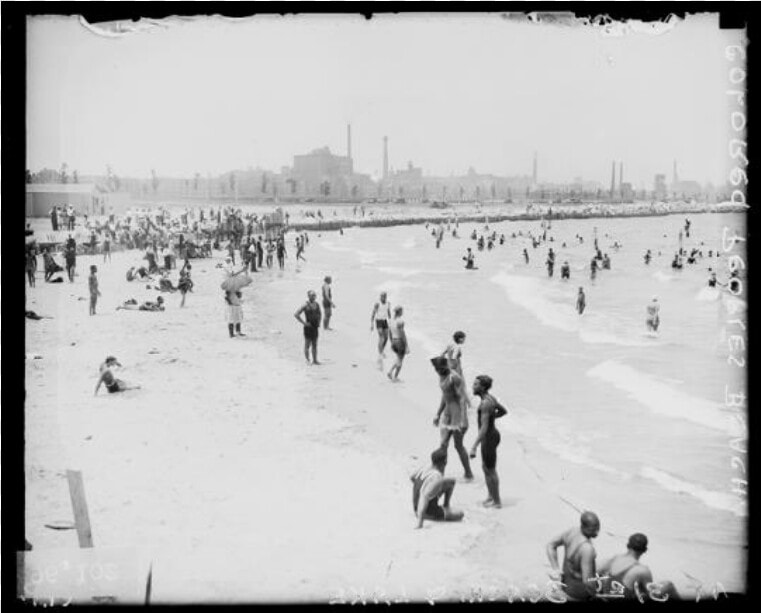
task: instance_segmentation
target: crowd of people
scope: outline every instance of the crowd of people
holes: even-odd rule
[[[222,287],[229,338],[243,337],[243,289],[252,282],[249,274],[273,267],[276,256],[279,269],[284,269],[287,253],[284,226],[279,232],[262,235],[267,227],[258,217],[229,207],[215,211],[198,209],[174,215],[163,209],[120,219],[112,215],[105,221],[93,220],[89,244],[93,249],[100,243],[104,264],[110,263],[111,244],[140,251],[145,264],[128,268],[126,282],[144,281],[160,292],[181,292],[181,308],[193,287],[191,258],[212,256],[214,250],[224,251]],[[450,440],[458,455],[465,483],[475,480],[471,465],[479,450],[487,497],[482,504],[485,508],[500,509],[502,505],[496,455],[502,438],[496,422],[510,413],[492,392],[494,379],[485,373],[474,377],[469,392],[463,371],[463,349],[467,334],[458,329],[441,354],[429,359],[438,379],[440,400],[432,422],[439,432],[438,443],[430,455],[430,465],[421,467],[411,474],[415,528],[422,528],[425,521],[460,522],[466,512],[453,508],[456,479],[445,476]],[[552,569],[551,578],[559,582],[568,600],[610,599],[615,597],[660,600],[680,597],[671,582],[654,583],[650,570],[639,561],[647,550],[648,540],[642,532],[630,535],[625,553],[618,554],[597,567],[593,540],[601,529],[598,516],[588,511],[581,514],[580,525],[567,530],[548,543],[546,551]],[[381,292],[371,311],[370,328],[377,336],[377,366],[383,371],[386,346],[390,346],[395,358],[386,375],[390,381],[398,381],[406,356],[410,354],[402,305],[392,306],[386,291]],[[303,329],[305,363],[318,366],[318,342],[320,329],[329,330],[334,308],[332,276],[324,276],[320,299],[312,288],[293,315]],[[111,355],[101,364],[95,395],[103,384],[110,394],[140,388],[117,378],[113,369],[121,364]],[[470,236],[479,252],[507,243],[507,236],[488,229],[488,223],[480,236],[475,229]],[[123,301],[116,310],[162,312],[167,306],[161,294],[154,300],[139,302],[133,298]],[[542,221],[540,233],[512,233],[511,239],[528,238],[534,250],[544,243],[552,243],[551,222]],[[69,282],[75,282],[77,243],[70,233],[63,250]],[[611,270],[611,259],[599,249],[595,228],[594,255],[590,263],[590,279],[594,280],[598,270]],[[96,265],[91,265],[88,279],[90,315],[95,315],[100,293]],[[660,321],[660,306],[655,296],[646,308],[646,329],[657,332]],[[42,250],[46,282],[64,268],[56,263],[49,248]],[[27,249],[26,268],[29,286],[34,288],[37,266],[35,245]],[[464,440],[469,427],[468,411],[476,398],[477,428],[469,449]],[[304,253],[310,237],[304,231],[295,237],[295,262],[306,261]],[[581,316],[587,307],[584,288],[579,286],[575,309]],[[550,246],[546,258],[547,277],[553,278],[556,254]],[[474,248],[466,247],[465,269],[476,270]],[[444,239],[444,223],[432,230],[438,249]],[[571,270],[567,260],[561,265],[561,281],[570,280]],[[457,239],[459,222],[446,228]],[[55,230],[60,219],[58,211],[50,215]],[[688,260],[703,257],[702,251],[693,249]],[[176,286],[169,275],[180,265]],[[562,570],[556,551],[565,548]],[[713,271],[708,284],[713,287],[719,284]],[[530,261],[526,247],[521,251],[526,265]],[[644,258],[648,266],[653,256],[649,249]],[[690,220],[686,220],[685,231],[689,238]],[[74,231],[75,220],[65,227]],[[577,234],[576,239],[582,245],[585,239]],[[365,211],[355,207],[354,214]]]

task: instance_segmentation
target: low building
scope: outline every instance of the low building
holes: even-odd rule
[[[26,185],[26,207],[25,211],[27,217],[43,217],[49,215],[51,209],[56,206],[66,208],[71,204],[78,215],[98,215],[107,214],[110,200],[108,190],[92,183],[44,184],[37,184],[31,183]]]

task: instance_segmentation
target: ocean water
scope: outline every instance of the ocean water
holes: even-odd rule
[[[732,491],[732,478],[742,476],[732,464],[731,439],[745,433],[723,405],[726,385],[735,390],[744,386],[747,372],[728,363],[727,336],[737,330],[730,325],[729,301],[742,313],[746,303],[706,287],[711,267],[723,282],[729,275],[726,255],[717,258],[724,226],[744,232],[743,215],[692,214],[691,236],[682,240],[687,251],[697,245],[705,257],[677,272],[670,266],[686,216],[552,221],[547,242],[534,249],[526,237],[511,238],[513,232],[541,234],[540,221],[491,223],[490,229],[506,235],[506,244],[479,252],[469,237],[473,229],[483,232],[483,224],[461,223],[457,239],[447,232],[440,248],[424,225],[346,230],[343,236],[327,231],[307,249],[323,269],[315,278],[332,273],[337,321],[359,358],[372,360],[374,335],[369,332],[370,312],[380,290],[387,291],[392,305],[403,304],[411,351],[402,372],[405,397],[413,410],[432,414],[438,403],[436,380],[427,358],[442,352],[456,329],[467,332],[463,364],[468,385],[481,372],[493,377],[495,395],[512,410],[508,422],[500,425],[525,449],[525,457],[549,488],[581,508],[594,508],[616,531],[644,531],[653,539],[704,543],[736,550],[745,546],[746,503]],[[599,270],[595,281],[588,278],[595,231],[602,251],[611,257],[611,270]],[[659,298],[661,326],[657,336],[645,332],[645,308],[655,294]],[[468,245],[475,250],[477,270],[465,271],[462,257]],[[585,288],[587,309],[581,317],[574,311],[578,287]],[[544,264],[549,246],[556,252],[555,275],[549,279]],[[571,266],[571,281],[560,281],[559,268],[565,259]],[[642,259],[648,247],[654,256],[649,266]],[[529,250],[530,262],[525,265],[522,248]]]

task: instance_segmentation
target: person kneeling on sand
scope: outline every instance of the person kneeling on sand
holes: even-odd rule
[[[639,561],[641,556],[647,551],[648,541],[646,535],[638,532],[629,537],[626,553],[616,555],[602,564],[598,572],[602,582],[599,598],[607,600],[612,598],[637,599],[643,602],[648,599],[660,601],[681,599],[679,594],[671,581],[654,582],[650,569]]]
[[[110,393],[125,391],[129,389],[140,389],[139,385],[131,385],[124,381],[116,378],[111,370],[112,366],[121,366],[115,357],[109,355],[100,368],[100,376],[93,395],[96,395],[102,383],[104,384]]]
[[[115,309],[118,310],[122,309],[127,310],[154,311],[165,311],[164,300],[163,296],[158,296],[156,302],[146,301],[139,305],[135,299],[130,299],[126,301]]]
[[[422,528],[425,519],[433,521],[459,521],[463,519],[465,513],[449,508],[456,481],[452,478],[444,478],[444,472],[447,461],[447,452],[443,449],[436,449],[431,455],[431,467],[422,468],[414,472],[410,478],[413,484],[413,508],[417,516],[416,529]],[[443,494],[444,498],[443,504],[439,507],[438,500]]]

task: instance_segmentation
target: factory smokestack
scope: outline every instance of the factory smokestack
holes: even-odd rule
[[[388,137],[384,135],[383,142],[383,178],[384,180],[388,178]]]
[[[538,167],[537,154],[538,153],[534,152],[533,163],[533,167],[532,180],[534,185],[538,184],[537,183],[538,177]]]
[[[619,189],[623,188],[622,187],[623,181],[623,162],[619,162]]]
[[[615,192],[615,176],[616,164],[613,160],[612,165],[611,183],[610,190],[610,194],[611,198],[612,198]]]
[[[347,156],[350,160],[352,157],[351,136],[351,124],[347,124]]]

